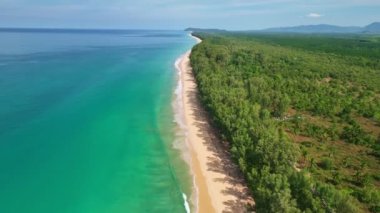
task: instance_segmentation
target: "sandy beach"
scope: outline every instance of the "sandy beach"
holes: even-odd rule
[[[196,187],[193,203],[197,212],[203,213],[218,212],[235,212],[233,213],[246,212],[247,203],[252,204],[253,202],[249,195],[247,187],[244,184],[244,182],[236,165],[232,163],[228,149],[216,136],[208,120],[207,114],[202,107],[198,99],[198,93],[196,83],[191,68],[189,58],[191,51],[189,51],[181,57],[179,63],[180,75],[182,87],[182,99],[185,124],[187,129],[186,140],[188,146],[190,150],[191,160],[191,169],[194,176],[194,180]],[[197,42],[201,42],[197,37]]]

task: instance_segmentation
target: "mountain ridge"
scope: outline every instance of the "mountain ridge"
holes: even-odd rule
[[[355,26],[341,26],[325,24],[311,25],[300,25],[298,26],[286,27],[270,28],[262,30],[257,30],[260,32],[279,32],[300,33],[380,33],[380,22],[374,22],[370,24],[363,27]]]
[[[200,32],[213,33],[224,32],[222,33],[229,32],[247,32],[280,33],[306,33],[304,34],[313,33],[322,33],[320,34],[329,33],[344,33],[367,34],[380,34],[380,22],[374,22],[363,27],[357,26],[342,26],[326,24],[308,25],[302,25],[287,27],[280,27],[270,28],[259,30],[248,30],[232,31],[221,29],[194,28],[192,27],[186,28],[185,31]]]

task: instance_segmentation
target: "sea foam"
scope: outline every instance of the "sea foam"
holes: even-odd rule
[[[174,65],[177,73],[177,84],[174,93],[174,97],[172,105],[174,110],[174,121],[177,127],[176,132],[176,138],[173,144],[174,148],[180,150],[182,157],[189,166],[192,177],[193,186],[192,199],[190,199],[194,202],[195,212],[197,212],[198,204],[198,189],[195,183],[195,177],[194,177],[191,165],[191,155],[187,137],[188,133],[185,117],[183,98],[183,87],[182,76],[183,74],[181,68],[180,70],[180,65],[181,61],[185,54],[182,54],[176,61]],[[186,194],[183,193],[184,203],[187,212],[190,212],[190,205],[187,198]]]
[[[181,151],[181,154],[186,163],[190,166],[190,171],[192,175],[193,187],[192,198],[190,200],[194,202],[195,212],[199,211],[198,210],[198,202],[199,204],[198,195],[199,191],[195,180],[194,172],[192,171],[191,160],[191,156],[188,138],[188,131],[186,123],[184,108],[183,97],[183,86],[182,77],[183,73],[180,67],[181,60],[184,58],[187,53],[184,53],[176,60],[174,65],[177,73],[177,84],[174,93],[174,98],[172,104],[174,112],[174,121],[177,125],[176,134],[176,138],[173,144],[173,147]],[[182,193],[184,201],[185,208],[188,213],[190,212],[190,205],[187,199],[186,194]],[[196,40],[196,43],[201,43],[200,39],[197,38],[189,34],[189,36]]]

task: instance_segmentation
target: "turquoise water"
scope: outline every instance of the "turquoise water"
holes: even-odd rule
[[[35,31],[0,32],[0,212],[13,213],[56,212],[87,213],[150,212],[185,212],[183,192],[190,193],[186,164],[180,160],[178,151],[172,149],[175,127],[171,105],[176,80],[176,76],[173,65],[177,57],[192,46],[194,42],[185,32],[163,31]]]

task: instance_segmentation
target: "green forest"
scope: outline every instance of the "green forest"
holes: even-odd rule
[[[380,38],[375,36],[355,35],[320,35],[232,33],[224,32],[215,33],[194,32],[193,35],[201,38],[202,42],[194,47],[191,56],[191,63],[198,86],[200,98],[221,138],[230,144],[230,152],[244,175],[255,201],[255,211],[260,212],[380,212]]]

